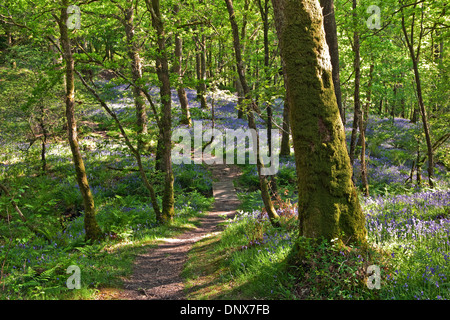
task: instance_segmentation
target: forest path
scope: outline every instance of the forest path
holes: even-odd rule
[[[221,228],[218,224],[233,217],[239,204],[233,181],[240,173],[239,168],[234,165],[220,165],[216,164],[210,166],[213,178],[213,193],[215,200],[213,209],[200,219],[200,226],[175,238],[167,239],[156,247],[143,254],[137,255],[132,276],[124,280],[124,289],[118,293],[113,295],[113,299],[128,300],[175,300],[186,299],[183,280],[181,274],[184,265],[187,260],[187,255],[193,244],[203,238],[220,232]],[[105,296],[101,292],[100,297]]]

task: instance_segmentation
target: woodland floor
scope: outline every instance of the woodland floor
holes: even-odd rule
[[[232,181],[240,174],[238,167],[234,165],[220,165],[216,164],[211,166],[213,181],[213,195],[215,200],[213,209],[206,215],[199,220],[200,224],[196,229],[186,232],[176,238],[166,239],[155,248],[150,249],[147,253],[141,254],[136,257],[133,274],[128,278],[124,280],[123,290],[116,290],[106,289],[99,292],[98,299],[103,300],[107,299],[130,300],[175,300],[186,299],[183,281],[181,274],[189,251],[194,243],[204,238],[222,231],[221,223],[235,215],[239,201]]]

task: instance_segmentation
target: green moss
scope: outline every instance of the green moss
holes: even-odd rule
[[[303,1],[285,0],[285,24],[282,30],[282,53],[286,66],[287,82],[292,130],[298,175],[300,232],[303,236],[313,238],[323,237],[329,240],[345,235],[342,241],[364,242],[366,237],[364,217],[351,178],[352,172],[345,142],[345,133],[340,117],[331,76],[331,65],[322,24],[322,20],[320,8],[315,1]]]

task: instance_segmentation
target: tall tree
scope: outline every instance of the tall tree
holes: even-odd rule
[[[335,91],[337,102],[341,117],[344,124],[346,123],[345,115],[342,104],[342,98],[340,82],[339,61],[339,50],[334,6],[334,0],[320,0],[320,3],[323,8],[324,26],[326,36],[326,40],[329,48],[332,66],[332,73],[333,83]]]
[[[229,16],[233,37],[233,41],[236,63],[238,74],[243,90],[245,99],[247,102],[247,107],[246,111],[248,119],[249,128],[256,131],[256,125],[253,112],[254,113],[256,105],[250,94],[250,89],[245,76],[244,64],[242,58],[238,26],[236,22],[232,0],[225,0]],[[277,225],[279,217],[274,207],[270,196],[267,178],[261,174],[262,164],[259,155],[259,139],[257,134],[256,142],[257,156],[256,154],[257,170],[259,178],[261,192],[261,196],[263,200],[265,209],[272,224]]]
[[[349,155],[350,155],[350,161],[352,165],[354,164],[357,141],[357,134],[359,121],[361,116],[360,95],[361,69],[360,64],[361,64],[360,51],[360,36],[357,27],[357,0],[353,0],[352,4],[353,14],[353,25],[354,29],[352,49],[354,53],[354,60],[353,64],[355,81],[354,79],[354,114],[353,121]]]
[[[300,235],[310,238],[324,238],[330,240],[335,238],[355,243],[366,241],[367,232],[365,228],[365,220],[352,179],[352,172],[345,141],[345,134],[336,100],[332,79],[332,67],[324,30],[322,11],[318,0],[272,0],[280,45],[281,55],[285,62],[284,72],[286,73],[292,131],[298,179],[299,203],[299,223]]]
[[[148,9],[151,14],[152,23],[153,27],[156,31],[158,49],[157,47],[156,69],[157,75],[160,82],[161,112],[161,148],[162,159],[164,174],[164,190],[161,216],[157,217],[160,222],[165,223],[173,221],[174,212],[174,180],[171,157],[171,148],[172,144],[171,139],[172,113],[171,115],[171,93],[169,69],[168,58],[166,47],[166,37],[163,19],[160,9],[160,0],[145,0]]]
[[[270,56],[269,51],[270,53],[269,42],[269,6],[270,0],[264,0],[264,4],[259,0],[258,1],[258,5],[260,12],[261,18],[263,22],[263,33],[264,55],[264,73],[266,78],[265,80],[268,84],[270,81],[270,75],[269,71],[270,63]],[[267,111],[267,130],[269,153],[269,157],[271,154],[272,147],[271,134],[273,117],[271,104],[269,102],[266,109]]]
[[[142,134],[143,135],[147,134],[148,130],[147,125],[147,115],[145,102],[145,97],[141,89],[142,84],[142,63],[140,53],[140,46],[135,34],[135,12],[137,9],[137,0],[134,4],[134,0],[127,0],[124,8],[117,4],[123,13],[123,17],[121,21],[124,27],[126,36],[126,44],[127,52],[130,62],[131,73],[133,82],[137,84],[137,86],[133,86],[132,89],[136,112],[137,122],[138,144],[138,149],[140,149],[144,146]]]
[[[182,68],[183,54],[183,40],[180,34],[177,32],[174,37],[175,37],[175,59],[173,65],[173,71],[178,77],[177,86],[177,92],[182,112],[182,116],[181,123],[191,126],[191,120],[189,108],[188,100],[184,86],[183,81],[183,72]],[[178,4],[175,4],[173,10],[175,16],[179,13],[180,9]]]
[[[430,130],[428,120],[427,111],[424,102],[422,88],[422,84],[419,69],[419,62],[422,42],[425,30],[423,26],[425,15],[423,3],[421,3],[420,11],[416,12],[416,9],[419,3],[410,4],[412,12],[408,12],[411,16],[409,35],[408,33],[408,28],[406,20],[406,9],[404,1],[400,1],[401,6],[401,24],[403,33],[405,37],[407,47],[412,61],[419,109],[422,120],[425,136],[427,146],[428,160],[428,179],[430,187],[434,187],[433,177],[434,165],[433,148],[431,140]],[[414,35],[417,12],[420,16],[419,21],[420,25],[418,42],[417,44],[417,48],[415,48],[415,40]]]
[[[92,193],[88,182],[85,168],[78,141],[77,129],[77,125],[75,117],[75,90],[74,71],[75,67],[71,44],[67,24],[68,16],[67,9],[69,5],[69,0],[61,0],[61,11],[59,17],[55,16],[59,25],[61,46],[65,63],[65,84],[66,90],[65,97],[66,113],[68,132],[68,138],[73,158],[78,185],[83,198],[84,208],[84,224],[87,240],[96,240],[102,237],[102,232],[96,220],[96,210]]]

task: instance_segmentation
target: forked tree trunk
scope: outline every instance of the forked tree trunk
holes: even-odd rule
[[[93,88],[89,86],[79,72],[77,72],[78,75],[83,84],[91,93],[96,99],[108,114],[113,118],[117,125],[125,141],[125,143],[135,158],[137,162],[138,167],[145,186],[149,192],[150,198],[156,217],[161,216],[159,205],[157,201],[156,193],[152,185],[148,179],[146,175],[145,170],[142,164],[142,159],[139,148],[134,148],[125,130],[117,116],[108,106],[105,101],[101,98]]]
[[[60,18],[58,22],[60,31],[62,48],[66,67],[65,77],[66,79],[66,92],[65,96],[66,114],[68,129],[68,138],[73,158],[78,185],[83,198],[84,208],[84,224],[87,240],[96,240],[102,238],[102,232],[96,220],[96,211],[93,196],[88,182],[85,168],[78,142],[77,131],[77,126],[75,116],[75,98],[74,75],[74,61],[72,53],[71,44],[68,33],[67,22],[68,16],[67,12],[68,0],[62,0],[62,5]]]
[[[254,107],[254,103],[250,96],[250,89],[247,83],[243,66],[243,62],[242,58],[238,27],[236,21],[232,0],[225,0],[226,3],[233,36],[233,40],[237,69],[240,81],[242,85],[245,99],[248,101],[248,120],[249,128],[256,130],[256,126],[253,113]],[[273,225],[278,225],[278,221],[279,217],[274,207],[270,196],[268,183],[266,177],[261,174],[262,164],[259,155],[259,139],[257,134],[256,148],[257,152],[256,158],[257,162],[257,168],[260,184],[261,194],[264,204],[265,209],[268,215],[270,220]]]
[[[366,242],[367,232],[365,226],[365,220],[352,179],[352,169],[346,147],[345,134],[336,100],[332,79],[332,67],[324,32],[322,11],[318,0],[272,0],[274,9],[278,36],[280,43],[281,55],[284,60],[290,109],[291,126],[294,146],[298,180],[299,202],[299,230],[301,236],[318,239],[322,237],[329,240],[337,238],[354,243]]]
[[[409,50],[411,59],[412,60],[416,86],[419,108],[420,114],[422,119],[425,136],[426,140],[428,157],[428,179],[430,187],[433,188],[434,186],[433,178],[434,164],[433,149],[431,139],[430,128],[428,122],[428,118],[426,109],[423,98],[422,87],[419,69],[418,65],[419,61],[420,53],[420,48],[424,31],[422,28],[423,24],[422,24],[424,17],[424,9],[422,3],[421,14],[421,27],[418,44],[417,53],[414,47],[414,33],[415,13],[412,18],[411,30],[411,34],[409,36],[406,28],[405,17],[403,10],[401,10],[402,14],[402,29],[406,40],[406,44]],[[414,9],[417,5],[416,3]]]

